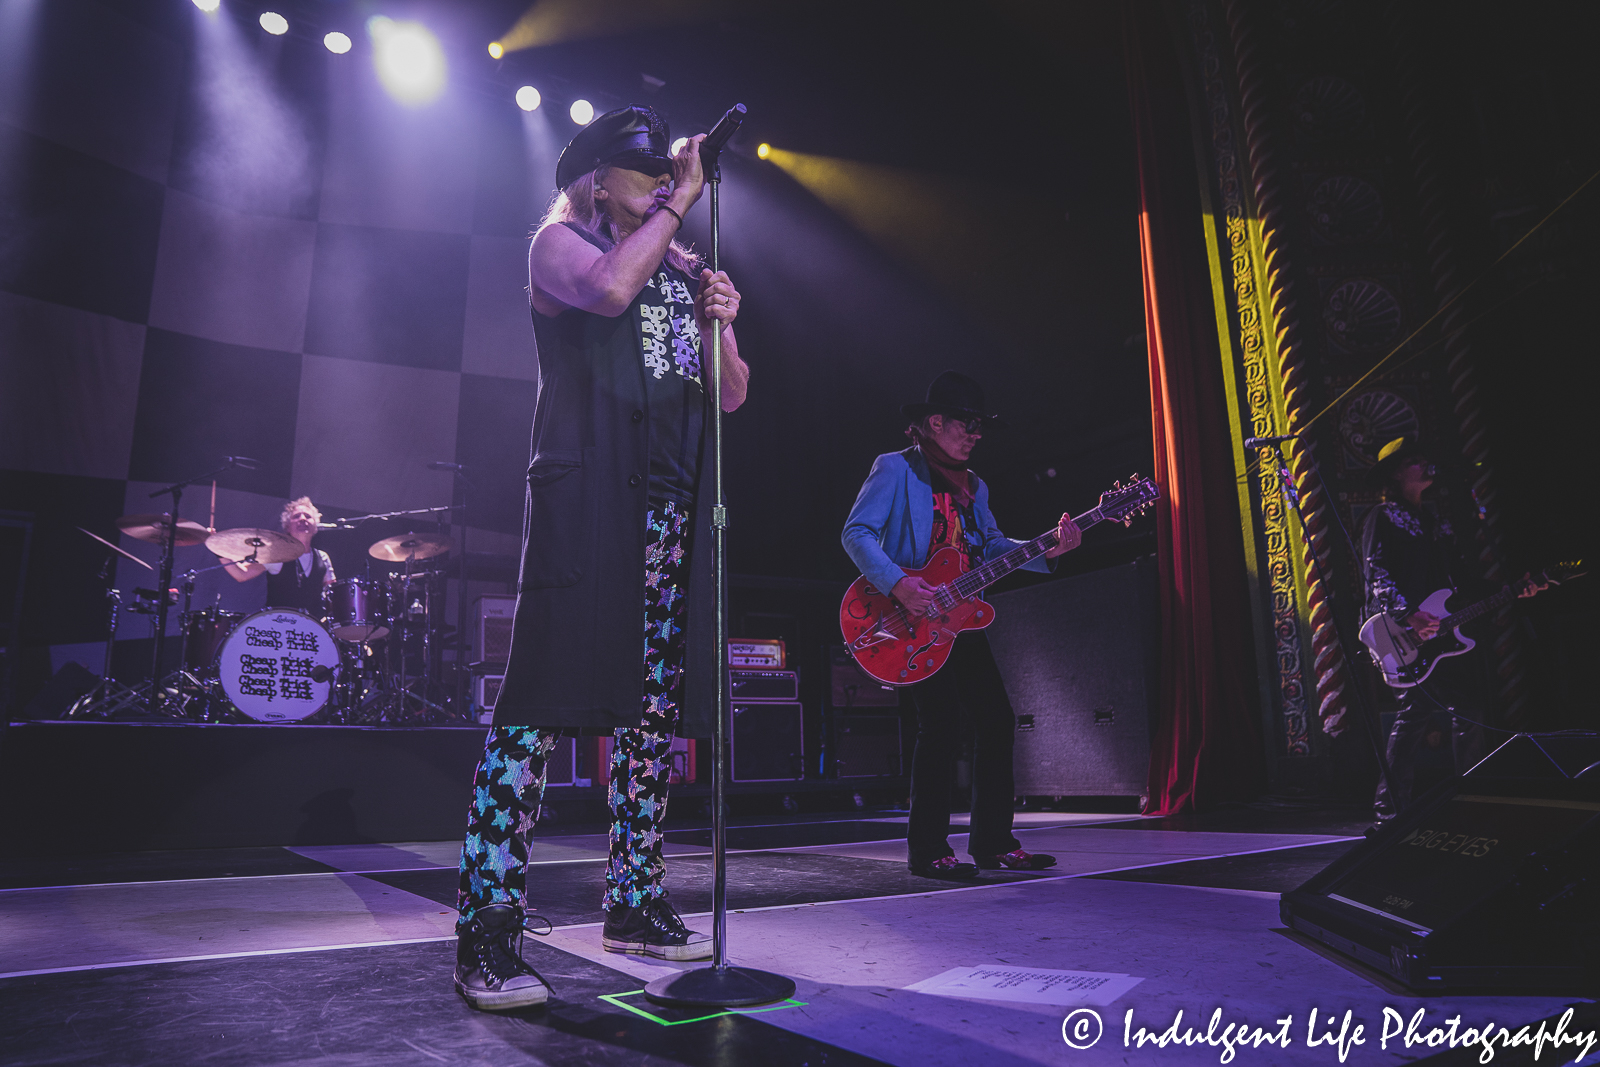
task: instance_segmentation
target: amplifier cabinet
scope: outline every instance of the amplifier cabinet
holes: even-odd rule
[[[747,703],[738,701],[731,706],[731,780],[745,782],[770,781],[798,781],[804,778],[803,718],[802,705],[796,702]]]
[[[508,660],[511,641],[513,619],[516,597],[507,595],[486,595],[475,601],[477,660],[503,663]]]
[[[900,692],[897,688],[884,685],[861,669],[843,645],[830,647],[830,704],[835,709],[848,709],[860,707],[898,707],[900,703]]]
[[[475,681],[474,703],[478,713],[478,721],[486,724],[492,721],[492,712],[504,680],[504,674],[487,674],[478,676]]]
[[[835,754],[837,777],[842,778],[898,776],[903,775],[902,720],[898,714],[839,714],[835,716]]]
[[[577,750],[577,739],[564,736],[559,740],[547,759],[546,768],[546,787],[578,785],[576,760]]]
[[[798,672],[779,670],[734,670],[729,670],[731,697],[733,703],[772,702],[795,702],[798,698]]]

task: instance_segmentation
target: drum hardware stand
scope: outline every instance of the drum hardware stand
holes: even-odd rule
[[[730,695],[728,667],[726,600],[726,542],[727,512],[723,482],[721,385],[722,323],[714,319],[708,404],[712,413],[708,428],[714,492],[711,524],[714,540],[715,635],[717,668],[713,746],[713,953],[711,966],[673,973],[646,985],[646,996],[654,1002],[681,1007],[740,1007],[785,1000],[795,993],[796,984],[785,976],[749,967],[730,967],[727,961],[726,910],[726,827],[725,788]],[[745,106],[737,104],[725,114],[706,139],[718,147],[706,152],[702,141],[701,161],[709,188],[711,271],[720,270],[720,150],[745,117]]]
[[[149,499],[169,494],[172,498],[171,510],[168,516],[159,576],[159,599],[148,709],[151,714],[160,714],[164,687],[159,682],[166,637],[169,603],[168,591],[172,582],[181,499],[185,488],[192,484],[214,478],[218,475],[235,468],[254,469],[255,461],[240,457],[229,456],[221,467],[199,476],[176,483],[150,493]]]

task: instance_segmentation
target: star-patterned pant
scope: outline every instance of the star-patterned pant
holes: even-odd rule
[[[602,907],[635,906],[664,894],[661,825],[666,811],[672,737],[679,718],[678,699],[682,682],[688,553],[688,509],[671,503],[652,507],[647,516],[644,647],[645,679],[640,727],[616,730],[610,759],[608,798],[612,814],[610,852]],[[461,857],[457,931],[463,931],[479,907],[504,902],[525,908],[528,841],[542,801],[547,759],[560,737],[560,731],[526,726],[495,726],[489,731],[484,755],[475,774],[473,801]]]

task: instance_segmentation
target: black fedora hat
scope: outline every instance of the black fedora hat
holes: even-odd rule
[[[630,105],[598,116],[582,129],[562,152],[556,170],[557,187],[564,190],[575,180],[605,164],[623,166],[654,175],[672,172],[669,125],[653,108],[643,105]]]
[[[1381,488],[1388,483],[1405,463],[1416,458],[1432,458],[1417,436],[1409,435],[1386,442],[1380,449],[1376,461],[1368,473],[1370,483],[1375,487]]]
[[[928,387],[925,402],[902,405],[901,412],[907,418],[920,419],[932,414],[947,414],[971,418],[975,417],[991,420],[998,417],[984,411],[985,404],[983,389],[977,381],[954,370],[947,370],[935,378]]]

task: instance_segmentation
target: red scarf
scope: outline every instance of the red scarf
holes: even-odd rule
[[[948,492],[961,508],[969,507],[975,499],[975,489],[976,479],[966,467],[943,450],[936,442],[914,427],[909,431],[930,468],[934,492]]]

